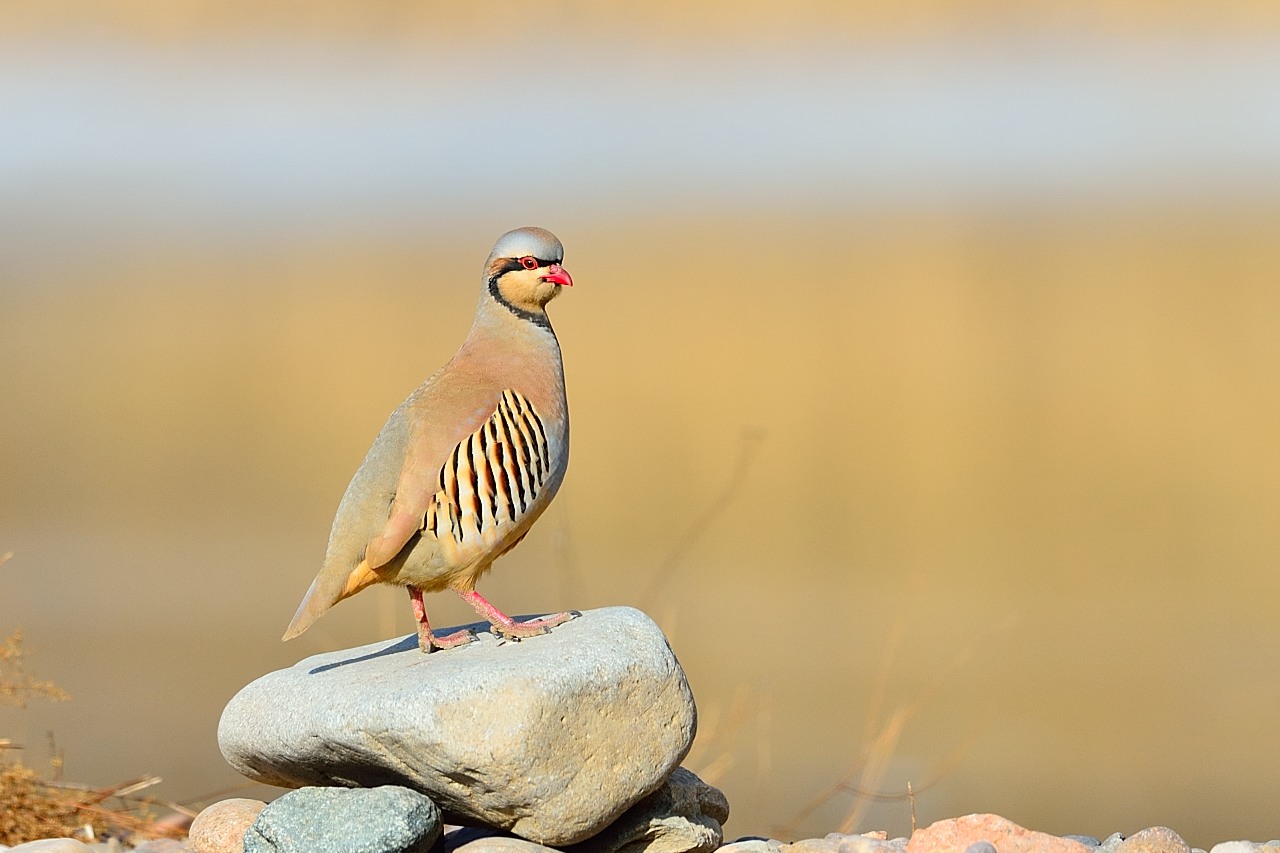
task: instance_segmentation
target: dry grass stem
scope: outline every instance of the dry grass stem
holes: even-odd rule
[[[761,708],[761,703],[747,687],[739,687],[730,703],[726,712],[722,714],[719,708],[713,708],[699,721],[699,736],[685,762],[700,778],[714,786],[724,779],[734,764],[734,752],[730,744],[736,740],[748,723],[752,708]],[[758,711],[755,716],[759,737],[763,738],[765,733],[759,730],[760,717]]]
[[[150,810],[157,805],[187,813],[179,807],[134,795],[161,782],[160,777],[146,777],[105,788],[74,785],[42,779],[37,771],[19,761],[0,763],[0,845],[11,846],[40,839],[64,837],[114,837],[126,840],[161,837],[183,838],[185,830],[158,824]],[[38,680],[26,670],[22,631],[16,628],[0,645],[0,704],[24,708],[32,698],[41,698],[53,701],[66,701],[71,697],[51,681]],[[50,770],[55,777],[61,776],[62,754],[50,733]],[[0,738],[0,750],[21,750],[20,746],[5,738]],[[10,551],[0,556],[0,566],[13,556]]]
[[[908,621],[905,610],[896,621],[888,639],[871,697],[867,732],[875,731],[873,737],[863,739],[869,744],[849,771],[821,791],[801,808],[778,832],[781,838],[792,837],[801,824],[838,795],[845,794],[854,797],[851,807],[842,820],[839,832],[852,833],[864,816],[869,803],[905,801],[910,803],[912,824],[914,828],[916,796],[932,788],[952,771],[968,752],[978,734],[986,726],[980,726],[946,757],[935,774],[924,784],[907,786],[903,791],[885,792],[881,788],[907,722],[929,704],[940,691],[947,679],[962,670],[976,650],[972,644],[962,648],[953,661],[911,702],[896,709],[878,729],[874,728],[881,709],[887,705],[886,697],[890,671],[906,632]],[[1009,624],[994,626],[992,633],[1008,630]]]

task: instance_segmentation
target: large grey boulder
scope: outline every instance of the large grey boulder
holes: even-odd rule
[[[416,635],[312,657],[250,683],[225,708],[218,732],[219,745],[229,764],[251,779],[281,787],[402,785],[429,794],[450,822],[493,826],[545,845],[562,846],[590,838],[664,783],[692,745],[697,717],[686,678],[659,627],[632,607],[592,610],[544,635],[516,643],[499,640],[476,624],[478,640],[464,647],[425,655],[418,650]]]

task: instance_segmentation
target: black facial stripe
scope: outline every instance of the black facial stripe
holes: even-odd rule
[[[494,274],[499,277],[507,272],[522,270],[526,269],[519,258],[504,258],[501,265]],[[539,268],[547,267],[553,264],[558,264],[562,262],[561,260],[549,260],[533,257],[537,263]]]

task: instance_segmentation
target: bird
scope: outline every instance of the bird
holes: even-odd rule
[[[522,227],[501,235],[485,263],[480,299],[470,331],[456,354],[412,393],[388,418],[339,502],[322,564],[283,637],[284,642],[298,636],[335,604],[374,584],[406,586],[417,626],[419,648],[425,653],[456,647],[475,639],[467,628],[437,638],[431,630],[422,594],[451,589],[491,624],[496,635],[514,640],[540,635],[580,614],[570,611],[519,622],[505,615],[474,588],[496,559],[517,545],[552,501],[565,476],[569,450],[569,422],[561,352],[545,306],[574,281],[563,265],[563,246],[554,233],[539,227]]]

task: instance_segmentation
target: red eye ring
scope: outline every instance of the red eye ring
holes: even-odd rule
[[[528,256],[518,259],[524,269],[531,270],[539,268],[540,264],[537,259],[531,256]]]

